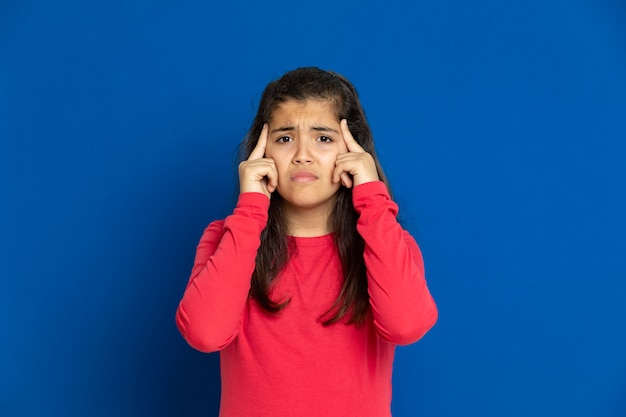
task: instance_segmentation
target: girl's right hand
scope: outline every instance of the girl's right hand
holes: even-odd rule
[[[264,157],[268,136],[269,125],[265,124],[260,135],[256,146],[251,153],[248,159],[240,163],[239,167],[240,193],[249,192],[256,192],[263,193],[269,198],[276,188],[278,184],[278,176],[274,160],[273,159]]]

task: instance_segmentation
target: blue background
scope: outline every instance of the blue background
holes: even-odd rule
[[[186,345],[174,326],[174,313],[188,278],[196,244],[206,223],[229,214],[236,194],[235,148],[251,123],[263,86],[291,68],[315,65],[345,74],[358,87],[405,222],[424,250],[429,285],[441,311],[438,324],[420,343],[396,350],[393,416],[626,416],[626,169],[626,5],[621,1],[388,1],[381,3],[319,1],[315,3],[218,1],[5,1],[0,2],[0,353],[0,416],[216,416],[219,399],[218,355],[199,354]]]

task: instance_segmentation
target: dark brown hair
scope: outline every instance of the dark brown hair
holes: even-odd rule
[[[256,116],[240,147],[240,161],[246,160],[256,145],[264,124],[269,122],[274,111],[280,104],[290,100],[303,101],[310,99],[329,100],[338,120],[346,119],[351,133],[359,145],[374,158],[380,180],[389,186],[375,153],[372,134],[368,124],[356,90],[350,82],[339,74],[314,67],[298,69],[288,72],[278,79],[268,84],[262,95]],[[349,313],[348,323],[362,323],[368,311],[369,305],[367,286],[366,269],[363,256],[364,242],[356,228],[358,217],[352,202],[352,188],[341,187],[337,192],[337,204],[329,219],[330,227],[334,234],[334,239],[341,262],[344,278],[340,292],[334,304],[322,318],[325,325],[336,323]],[[278,192],[274,192],[271,197],[268,222],[261,235],[261,244],[256,257],[256,267],[252,277],[250,295],[268,312],[276,313],[286,307],[290,300],[272,300],[268,295],[272,282],[286,264],[293,253],[294,248],[289,247],[288,228],[283,211],[283,201]]]

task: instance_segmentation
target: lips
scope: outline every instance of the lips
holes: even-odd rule
[[[291,180],[295,182],[309,182],[317,180],[318,178],[316,175],[310,172],[306,171],[300,171],[293,173],[291,176]]]

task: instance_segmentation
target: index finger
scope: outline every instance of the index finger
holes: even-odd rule
[[[347,120],[342,118],[340,125],[341,130],[344,141],[349,152],[361,153],[365,151],[356,141],[352,135],[348,127]]]
[[[265,150],[267,142],[268,136],[268,125],[264,123],[264,125],[256,145],[252,152],[250,154],[248,160],[252,160],[259,159],[263,158],[265,154]]]

